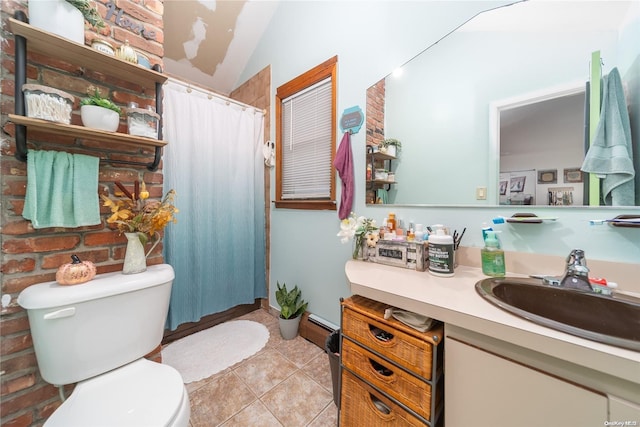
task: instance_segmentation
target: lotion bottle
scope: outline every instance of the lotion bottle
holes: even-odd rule
[[[504,252],[501,248],[498,240],[494,231],[486,231],[485,247],[481,251],[482,270],[485,275],[493,277],[504,277],[506,273]]]
[[[454,251],[453,236],[445,234],[444,227],[440,225],[434,226],[437,230],[428,237],[429,272],[432,274],[437,276],[450,277],[454,275]]]
[[[390,213],[388,214],[387,223],[387,227],[390,232],[396,231],[397,224],[396,220],[395,213]]]

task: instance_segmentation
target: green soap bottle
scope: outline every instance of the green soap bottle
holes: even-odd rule
[[[504,252],[501,248],[494,231],[486,231],[485,247],[481,250],[482,270],[485,275],[495,277],[504,277],[506,273]]]

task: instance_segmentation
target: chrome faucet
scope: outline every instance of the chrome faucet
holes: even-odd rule
[[[589,270],[586,265],[586,261],[584,251],[579,249],[573,249],[566,259],[566,270],[559,284],[564,287],[590,291],[594,291],[589,281],[588,274]]]

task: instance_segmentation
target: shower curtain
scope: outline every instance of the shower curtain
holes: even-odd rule
[[[177,222],[166,227],[164,246],[165,261],[174,267],[175,275],[166,327],[174,331],[181,323],[197,321],[207,315],[220,312],[240,304],[253,303],[255,298],[266,297],[265,264],[265,233],[263,161],[262,151],[264,114],[255,108],[238,104],[213,94],[191,88],[170,78],[165,85],[163,103],[164,137],[169,143],[164,149],[163,167],[165,192],[172,188],[176,190]]]

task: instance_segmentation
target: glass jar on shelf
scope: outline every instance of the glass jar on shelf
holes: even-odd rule
[[[127,108],[127,116],[128,132],[130,135],[146,137],[158,139],[158,127],[160,116],[150,109],[134,108]]]

